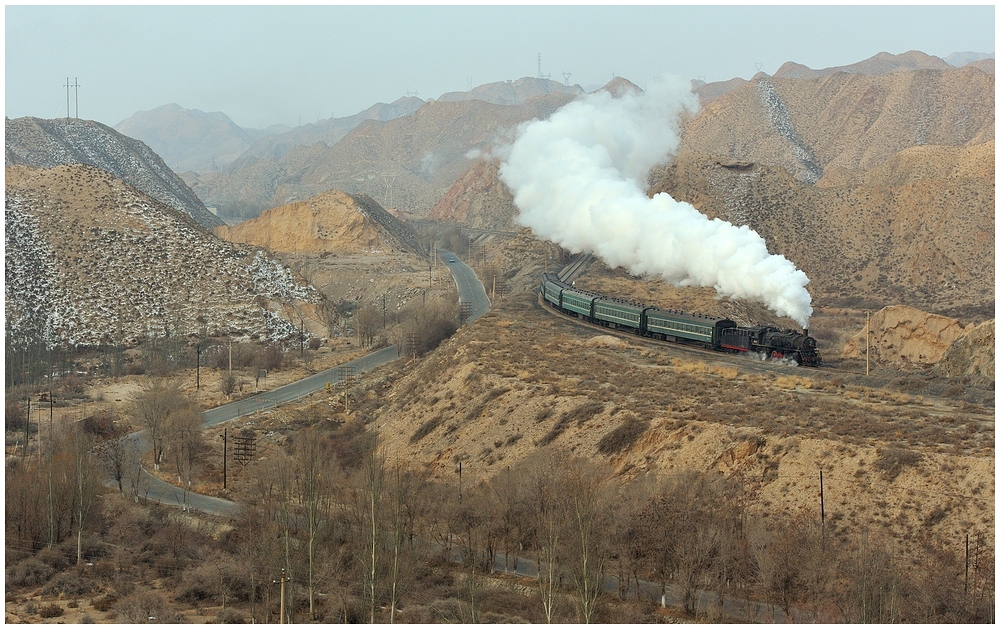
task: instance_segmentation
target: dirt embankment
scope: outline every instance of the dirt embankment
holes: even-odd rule
[[[929,313],[910,307],[897,305],[881,309],[872,315],[870,321],[870,340],[871,358],[880,363],[905,368],[924,368],[941,363],[942,376],[952,377],[966,375],[993,380],[995,326],[993,320],[977,325],[971,324],[964,326],[956,319]],[[844,358],[865,358],[865,330],[863,329],[848,341],[842,354]]]

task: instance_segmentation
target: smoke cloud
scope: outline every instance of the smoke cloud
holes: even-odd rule
[[[783,256],[769,254],[763,239],[747,226],[738,227],[719,219],[710,220],[688,203],[676,201],[663,192],[649,198],[645,193],[645,182],[651,168],[677,149],[679,142],[678,116],[685,110],[695,111],[698,104],[688,84],[678,80],[660,82],[644,94],[632,91],[617,96],[601,91],[569,103],[546,120],[530,121],[519,126],[513,143],[495,151],[502,161],[500,176],[514,194],[519,224],[575,253],[592,251],[612,267],[621,266],[635,274],[659,276],[678,286],[714,287],[719,295],[760,301],[780,316],[789,316],[805,328],[812,313],[811,298],[805,287],[809,278]]]

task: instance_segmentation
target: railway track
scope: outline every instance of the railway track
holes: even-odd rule
[[[668,342],[639,335],[633,332],[602,326],[557,310],[539,294],[536,299],[538,306],[547,312],[576,326],[625,340],[635,345],[677,352],[706,359],[711,362],[729,365],[752,373],[765,374],[776,372],[795,373],[809,376],[832,377],[836,375],[848,376],[858,385],[875,390],[883,389],[893,378],[882,376],[867,376],[863,373],[826,364],[818,369],[809,369],[803,374],[801,367],[768,360],[763,361],[754,359],[747,355],[729,354],[683,343]],[[911,405],[932,417],[939,418],[958,415],[975,422],[991,426],[995,425],[995,419],[985,407],[981,412],[956,408],[946,400],[939,399],[935,396],[919,396],[925,399],[921,402]],[[812,395],[838,395],[834,393],[817,390],[802,390]],[[851,403],[859,403],[855,400],[845,400]]]
[[[590,253],[577,254],[575,260],[561,270],[557,275],[561,281],[570,284],[579,276],[594,259],[594,255]]]

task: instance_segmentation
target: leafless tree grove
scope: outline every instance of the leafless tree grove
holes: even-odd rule
[[[823,529],[813,519],[756,511],[739,481],[714,473],[683,472],[624,483],[605,464],[546,447],[482,482],[469,482],[468,459],[464,484],[448,471],[432,482],[428,470],[412,468],[379,443],[376,432],[324,421],[292,435],[284,451],[274,451],[248,465],[233,490],[244,508],[220,536],[177,511],[144,504],[131,480],[136,464],[128,441],[112,436],[99,446],[75,433],[53,436],[37,454],[7,460],[6,491],[7,584],[43,586],[57,570],[85,560],[122,620],[146,610],[172,619],[176,604],[221,606],[233,622],[563,622],[629,622],[652,620],[662,598],[698,619],[767,622],[787,618],[825,622],[993,622],[994,587],[992,538],[972,534],[967,555],[952,541],[928,535],[916,557],[876,530]],[[167,382],[146,387],[136,398],[132,421],[155,429],[163,442],[156,455],[176,464],[182,485],[191,481],[202,448],[188,407]],[[175,593],[174,599],[143,597],[141,582],[166,579]],[[502,585],[514,572],[536,584],[515,594]],[[278,619],[279,580],[285,575],[285,619]],[[103,470],[113,489],[102,491],[96,471]],[[144,408],[154,398],[171,410]]]

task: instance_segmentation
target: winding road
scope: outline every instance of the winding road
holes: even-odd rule
[[[397,345],[391,345],[334,367],[280,387],[205,411],[202,415],[204,427],[218,426],[232,420],[294,401],[326,388],[327,384],[335,385],[341,382],[345,366],[350,374],[354,375],[366,372],[395,360],[400,356]],[[140,493],[145,501],[180,507],[186,510],[229,516],[239,514],[239,504],[232,501],[187,491],[155,477],[143,469],[142,489]],[[450,270],[458,288],[460,302],[468,303],[472,306],[467,324],[489,311],[491,305],[481,282],[472,270],[451,252],[436,248],[437,254]],[[143,452],[151,448],[146,430],[130,434],[129,439],[139,444]]]

